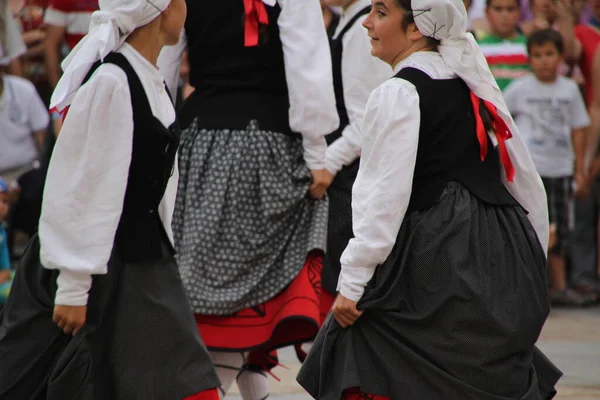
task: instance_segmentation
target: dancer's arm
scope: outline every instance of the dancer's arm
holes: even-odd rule
[[[41,247],[40,255],[43,266],[49,269],[59,269],[55,305],[86,306],[93,274],[105,274],[113,246],[115,234],[121,215],[131,159],[133,127],[133,119],[129,89],[125,72],[113,65],[102,65],[89,82],[80,88],[68,113],[53,153],[46,182],[39,231]]]
[[[319,2],[315,0],[276,0],[282,9],[278,22],[283,49],[290,104],[289,116],[291,130],[303,134],[304,158],[310,170],[323,170],[325,166],[326,141],[325,136],[335,130],[339,125],[332,79],[332,71],[330,51]]]
[[[364,288],[374,274],[376,266],[386,260],[394,245],[410,200],[418,144],[420,123],[419,97],[414,86],[408,82],[400,79],[393,79],[383,84],[372,94],[367,106],[361,131],[363,144],[360,169],[353,190],[353,227],[355,238],[350,241],[341,258],[342,268],[337,289],[342,296],[355,302],[359,301],[364,292]]]

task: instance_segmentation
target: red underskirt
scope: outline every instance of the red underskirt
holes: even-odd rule
[[[359,389],[354,388],[352,389],[345,390],[342,396],[341,400],[393,400],[390,398],[385,396],[381,396],[377,395],[363,393],[359,391]]]
[[[217,388],[216,388],[209,390],[187,397],[182,400],[219,400],[219,396]]]
[[[308,255],[307,260],[302,270],[290,285],[275,297],[263,304],[242,310],[233,315],[225,316],[218,316],[196,315],[196,322],[202,338],[206,346],[212,351],[246,351],[258,349],[268,351],[294,344],[311,341],[317,333],[321,323],[321,309],[320,305],[321,285],[321,276],[323,257],[321,251],[313,251]]]

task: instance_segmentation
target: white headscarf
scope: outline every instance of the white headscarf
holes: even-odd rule
[[[540,177],[516,125],[509,112],[500,90],[489,68],[486,60],[472,34],[467,33],[468,16],[462,0],[412,0],[411,4],[416,26],[423,35],[440,40],[439,52],[449,68],[464,81],[475,95],[495,105],[499,115],[507,125],[514,137],[505,142],[515,170],[514,182],[506,182],[506,174],[502,174],[505,185],[514,198],[529,212],[528,216],[544,249],[547,249],[549,237],[549,227],[546,194]],[[491,139],[496,142],[495,136],[490,132]]]
[[[62,63],[64,73],[57,85],[52,96],[50,107],[59,111],[64,110],[71,102],[93,64],[98,60],[102,60],[110,53],[118,49],[135,29],[154,21],[167,7],[172,0],[99,0],[99,11],[93,12],[88,34],[83,38]]]

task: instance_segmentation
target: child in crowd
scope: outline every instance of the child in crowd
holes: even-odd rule
[[[571,210],[573,198],[572,184],[575,180],[575,195],[582,194],[586,187],[585,166],[585,138],[584,131],[591,123],[580,91],[575,82],[558,74],[558,69],[563,59],[564,49],[562,37],[558,32],[550,29],[533,32],[527,43],[531,68],[534,74],[514,81],[504,92],[506,102],[528,146],[537,169],[542,178],[547,193],[550,223],[556,224],[556,243],[549,251],[548,259],[552,289],[551,298],[555,304],[574,305],[582,305],[586,302],[585,298],[568,289],[565,270],[565,250],[571,226]]]
[[[9,190],[8,186],[4,180],[0,177],[0,309],[5,302],[8,296],[14,274],[11,268],[10,258],[9,256],[6,232],[2,224],[8,213],[9,205],[8,199],[9,195]]]
[[[501,90],[505,88],[513,79],[528,75],[530,71],[528,64],[525,36],[519,32],[518,27],[520,16],[520,0],[487,0],[486,16],[489,23],[489,33],[482,35],[478,35],[478,43]]]

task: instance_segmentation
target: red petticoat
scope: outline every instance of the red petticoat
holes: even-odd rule
[[[187,397],[182,400],[219,400],[219,396],[217,388],[216,388],[209,390]]]
[[[341,400],[392,400],[391,398],[384,396],[362,393],[356,388],[352,388],[354,389],[349,389],[343,392]]]
[[[317,333],[320,326],[321,318],[319,299],[321,292],[321,276],[323,256],[319,250],[310,253],[302,270],[290,285],[275,297],[263,304],[242,310],[231,316],[218,316],[196,315],[196,322],[205,345],[212,351],[246,351],[256,349],[270,350],[298,343],[311,341]]]

